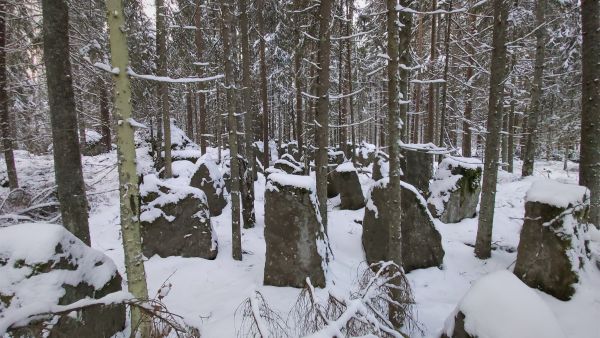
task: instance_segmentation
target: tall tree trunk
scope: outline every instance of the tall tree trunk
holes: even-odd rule
[[[598,0],[582,0],[581,13],[583,42],[582,47],[582,89],[581,154],[579,184],[588,187],[591,192],[590,222],[600,229],[600,79],[600,63],[598,59],[600,54],[600,4]]]
[[[347,109],[350,116],[351,150],[351,157],[354,162],[356,159],[356,137],[354,124],[355,120],[354,113],[353,96],[350,96],[346,99]],[[346,77],[348,93],[353,93],[352,63],[352,40],[348,39],[346,43]],[[346,36],[352,36],[353,9],[354,5],[354,0],[346,0],[346,8],[347,12],[346,21]]]
[[[7,5],[7,0],[0,0],[0,134],[2,138],[2,145],[6,164],[9,183],[9,187],[11,191],[19,187],[17,174],[14,157],[9,114],[7,86],[6,61],[6,33],[7,29],[6,25]]]
[[[425,142],[434,142],[435,128],[436,123],[435,98],[435,87],[433,83],[429,83],[428,88],[429,88],[427,109],[428,111],[428,118],[426,134],[425,138]],[[432,71],[432,75],[436,74],[435,73],[435,63],[436,55],[437,19],[437,14],[431,14],[431,32],[430,55],[430,66]],[[437,11],[437,0],[432,0],[432,11]]]
[[[126,121],[126,123],[117,123],[117,148],[120,195],[120,217],[122,238],[124,251],[128,290],[136,297],[143,300],[148,299],[148,295],[142,250],[139,218],[140,204],[134,136],[134,130],[130,122],[132,117],[131,90],[130,80],[126,71],[129,61],[126,34],[122,29],[125,25],[122,0],[106,0],[112,66],[122,70],[117,74],[113,74],[114,84],[114,113],[118,121]],[[149,337],[149,327],[148,322],[142,319],[142,312],[138,309],[131,306],[131,328],[139,324],[138,330],[142,337]],[[52,2],[57,0],[45,0]]]
[[[508,118],[508,132],[507,159],[507,169],[509,173],[513,173],[514,169],[514,146],[515,116],[515,105],[516,103],[512,93],[511,92],[511,97],[510,110]]]
[[[525,149],[525,153],[523,157],[522,176],[529,176],[533,174],[536,145],[536,139],[541,107],[541,100],[543,88],[543,77],[545,57],[545,45],[546,33],[545,20],[546,0],[536,0],[535,14],[536,20],[535,19],[537,29],[535,33],[536,39],[536,49],[535,58],[534,77],[531,90],[531,106],[527,129],[527,140]]]
[[[413,22],[413,14],[403,11],[399,12],[399,19],[403,26],[399,33],[399,43],[398,54],[400,67],[399,68],[399,83],[400,99],[405,102],[399,105],[399,117],[405,124],[408,120],[408,116],[410,85],[410,72],[407,68],[411,67],[412,59],[409,48],[410,44]],[[409,129],[406,127],[399,137],[404,141],[408,142],[408,134],[405,132]],[[403,7],[409,8],[413,1],[411,0],[401,0],[400,3]]]
[[[228,118],[230,155],[231,187],[232,221],[232,257],[236,260],[242,260],[241,236],[240,217],[240,183],[238,153],[237,129],[236,112],[237,107],[235,89],[235,80],[233,74],[233,58],[230,37],[230,30],[233,24],[231,16],[232,5],[230,0],[221,0],[221,13],[222,17],[221,26],[221,32],[223,44],[223,50],[225,74]]]
[[[98,82],[100,106],[100,113],[102,126],[101,127],[102,138],[102,142],[107,152],[111,151],[112,147],[111,126],[111,121],[109,105],[109,100],[106,85],[103,79],[99,77]]]
[[[206,149],[207,145],[206,136],[207,132],[206,127],[206,117],[207,119],[205,86],[204,82],[199,82],[197,86],[198,90],[197,124],[197,141],[199,142],[202,154],[206,154]],[[198,64],[197,69],[198,77],[202,78],[204,76],[203,65],[202,63],[206,61],[203,59],[204,51],[204,40],[202,26],[202,0],[196,0],[196,6],[194,16],[194,23],[196,27],[194,39],[195,43],[197,60],[200,64]]]
[[[485,159],[478,227],[475,248],[475,255],[482,260],[491,257],[491,246],[493,221],[498,170],[498,159],[500,142],[500,134],[502,122],[504,81],[507,73],[506,65],[507,61],[506,35],[508,20],[508,7],[505,0],[493,0],[493,29],[492,54],[490,70],[490,83],[487,124],[487,133],[485,151]]]
[[[468,57],[467,55],[468,64],[465,76],[465,79],[467,83],[465,108],[462,129],[463,135],[462,142],[462,156],[467,157],[472,157],[472,137],[471,124],[473,104],[473,63],[474,63],[473,56],[475,52],[473,46],[473,42],[468,42],[467,45]],[[476,34],[476,24],[474,15],[470,14],[468,17],[468,23],[470,31],[470,35],[473,36]]]
[[[451,21],[452,13],[446,14],[447,22],[446,32],[444,44],[445,52],[445,61],[443,73],[443,77],[444,81],[442,91],[442,99],[441,120],[439,138],[439,146],[443,146],[445,137],[447,120],[447,88],[450,54],[450,41],[451,29],[452,19]],[[448,1],[448,11],[451,12],[452,10],[452,0]],[[440,155],[440,160],[442,158]]]
[[[301,20],[294,20],[294,40],[295,44],[294,55],[294,79],[295,101],[296,127],[296,138],[298,145],[299,156],[302,156],[304,149],[304,134],[303,117],[304,113],[302,109],[302,83],[301,64],[303,56],[304,41],[301,37],[300,27]],[[294,6],[296,10],[301,10],[304,4],[304,0],[294,0]]]
[[[315,160],[317,197],[324,228],[327,233],[327,196],[328,150],[329,118],[329,96],[328,92],[330,84],[329,78],[330,70],[330,55],[331,51],[330,26],[332,7],[332,0],[321,0],[319,11],[319,26],[318,63],[319,67],[316,85],[318,99],[315,120],[315,143],[317,148]]]
[[[190,84],[188,90],[186,97],[186,132],[189,138],[193,140],[195,139],[194,136],[194,103],[193,105],[194,100],[193,85]]]
[[[169,179],[172,175],[171,142],[169,95],[169,87],[167,82],[159,82],[159,88],[160,108],[162,111],[164,146],[164,177]],[[157,76],[167,76],[167,56],[166,43],[167,39],[166,14],[166,9],[164,0],[155,0],[156,8],[156,31],[157,65]]]
[[[396,6],[396,0],[387,0],[387,20],[386,24],[387,36],[387,52],[390,57],[388,61],[387,72],[388,79],[387,83],[388,131],[389,171],[388,204],[381,211],[389,214],[383,218],[395,221],[383,226],[389,226],[388,258],[401,266],[402,262],[402,246],[401,223],[402,218],[401,199],[401,186],[400,151],[402,124],[400,113],[398,96],[399,90],[398,82],[399,56],[408,53],[408,49],[410,37],[410,25],[403,27],[399,38],[398,16]],[[390,307],[390,320],[395,327],[399,327],[403,324],[400,319],[402,315],[394,312],[395,307]],[[400,3],[407,6],[409,1],[404,1]],[[412,15],[403,13],[403,18]],[[399,39],[402,44],[399,48]]]
[[[239,0],[240,12],[241,49],[242,53],[242,83],[243,87],[242,94],[244,117],[244,156],[247,162],[244,166],[242,185],[243,211],[243,221],[245,228],[253,227],[255,222],[254,201],[254,181],[256,177],[255,170],[256,170],[253,143],[253,125],[255,113],[251,100],[251,87],[252,89],[250,63],[251,65],[248,36],[248,12],[246,0]]]
[[[269,113],[268,90],[266,59],[266,45],[264,36],[265,30],[263,16],[264,4],[264,0],[257,0],[257,19],[256,17],[259,36],[259,53],[260,75],[260,94],[262,106],[263,121],[262,125],[263,131],[263,166],[265,169],[269,167],[269,160],[270,156],[269,151]]]
[[[52,131],[55,174],[63,225],[86,244],[90,245],[90,236],[89,232],[87,202],[81,164],[81,156],[78,139],[78,131],[77,116],[72,82],[68,32],[69,26],[68,3],[64,0],[42,0],[42,7],[44,43],[44,60],[46,68],[47,85]]]

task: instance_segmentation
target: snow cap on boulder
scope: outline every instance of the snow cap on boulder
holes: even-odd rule
[[[529,338],[535,337],[554,338],[561,338],[565,337],[563,330],[558,326],[556,317],[543,300],[531,289],[510,272],[506,270],[501,270],[479,278],[459,303],[455,310],[446,322],[441,337],[450,337]]]

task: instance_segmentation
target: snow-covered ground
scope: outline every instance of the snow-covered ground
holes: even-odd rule
[[[203,337],[234,337],[240,318],[235,316],[236,309],[255,290],[260,290],[269,304],[285,318],[301,290],[290,288],[262,286],[265,249],[263,232],[264,220],[264,179],[261,175],[256,185],[256,201],[257,227],[243,231],[242,244],[244,252],[243,262],[235,261],[231,258],[231,242],[230,211],[228,206],[222,215],[211,220],[219,238],[219,254],[215,260],[172,257],[168,258],[150,257],[146,263],[150,295],[154,295],[163,283],[167,281],[172,284],[172,289],[164,300],[169,310],[182,316],[188,324],[199,327]],[[473,283],[482,276],[501,269],[513,270],[524,211],[524,196],[533,181],[548,177],[567,183],[577,183],[577,165],[570,162],[568,171],[562,171],[562,163],[537,161],[534,176],[522,180],[518,174],[500,173],[494,223],[493,241],[495,248],[490,259],[483,261],[476,258],[473,253],[477,224],[477,219],[468,219],[456,224],[446,224],[436,221],[436,225],[441,232],[445,251],[444,269],[433,268],[413,271],[408,276],[415,294],[418,319],[422,323],[427,337],[436,336],[444,326],[444,322]],[[84,172],[91,209],[90,222],[92,237],[92,246],[104,252],[114,260],[119,270],[124,276],[123,251],[119,233],[118,184],[114,153],[84,158]],[[363,210],[346,211],[334,209],[330,211],[328,231],[334,258],[330,265],[327,281],[328,288],[335,288],[338,293],[350,293],[364,265],[365,258],[361,243]],[[600,270],[589,266],[582,276],[575,295],[571,301],[563,302],[536,290],[554,313],[559,324],[569,337],[586,338],[600,337]],[[53,186],[52,156],[35,156],[19,151],[16,155],[20,182],[41,188]],[[0,200],[8,193],[8,189],[0,187]],[[361,182],[366,185],[371,181],[361,174]],[[520,172],[519,164],[514,172]]]

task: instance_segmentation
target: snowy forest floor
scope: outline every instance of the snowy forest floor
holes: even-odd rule
[[[150,257],[145,264],[151,298],[166,280],[173,285],[171,291],[164,300],[170,311],[182,316],[189,325],[200,328],[203,337],[235,337],[237,325],[242,318],[234,316],[238,306],[255,290],[259,290],[272,308],[285,319],[299,294],[300,289],[263,286],[263,269],[265,260],[264,223],[264,193],[265,181],[262,175],[255,184],[257,227],[243,230],[242,245],[244,252],[243,262],[231,259],[231,245],[230,206],[221,216],[211,219],[218,235],[219,249],[218,257],[213,261],[196,258],[167,257]],[[436,220],[436,225],[441,233],[445,252],[444,269],[433,268],[417,270],[408,274],[416,299],[416,312],[427,337],[436,336],[459,301],[475,280],[489,273],[502,269],[513,270],[524,211],[524,195],[533,181],[548,177],[566,183],[577,183],[577,164],[569,163],[568,171],[562,170],[562,162],[537,161],[534,176],[522,180],[519,174],[500,173],[496,201],[493,236],[494,250],[491,259],[481,261],[474,256],[473,249],[477,228],[477,219],[468,219],[456,224],[445,224]],[[84,173],[91,210],[90,222],[93,247],[102,251],[114,260],[120,271],[124,276],[123,250],[120,237],[118,183],[114,153],[84,158]],[[335,207],[336,199],[331,199],[328,231],[334,258],[330,265],[326,286],[342,294],[354,291],[358,277],[366,266],[361,242],[363,209],[355,211],[339,210]],[[564,302],[537,291],[555,314],[560,324],[569,337],[585,338],[600,337],[600,271],[590,266],[583,274],[572,301]],[[52,155],[36,156],[17,150],[16,159],[20,182],[39,191],[54,184]],[[362,189],[366,192],[371,179],[361,174]],[[0,188],[0,198],[4,199],[9,189]],[[520,172],[520,162],[514,172]]]

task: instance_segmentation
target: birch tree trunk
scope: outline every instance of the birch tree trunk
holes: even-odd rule
[[[493,28],[492,55],[490,68],[490,84],[487,125],[487,132],[485,148],[485,158],[478,228],[475,247],[475,255],[482,260],[491,257],[491,247],[493,220],[498,169],[498,160],[503,112],[503,99],[504,81],[506,77],[507,50],[506,45],[506,38],[508,14],[508,6],[505,0],[493,0]]]
[[[600,64],[599,60],[600,52],[600,2],[596,0],[582,0],[581,4],[582,36],[583,34],[582,53],[582,90],[581,155],[579,179],[579,184],[588,187],[591,193],[590,222],[600,229]]]
[[[2,144],[7,170],[7,174],[9,182],[9,187],[11,191],[18,188],[18,178],[15,163],[13,149],[13,144],[10,132],[11,129],[10,124],[7,87],[6,60],[6,30],[7,0],[0,0],[0,135],[2,138]]]
[[[44,45],[44,60],[46,71],[49,107],[51,120],[55,174],[62,220],[65,227],[85,243],[90,245],[87,202],[81,164],[81,156],[78,138],[78,127],[72,79],[69,49],[69,18],[67,0],[43,0],[42,5]]]

